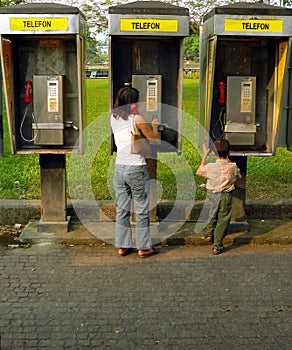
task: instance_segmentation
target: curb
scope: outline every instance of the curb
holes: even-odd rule
[[[5,199],[0,201],[0,225],[13,225],[17,223],[25,225],[32,220],[40,220],[41,214],[41,204],[40,200],[10,200]],[[76,212],[88,221],[101,221],[114,220],[115,214],[115,206],[113,201],[87,201],[69,201],[67,207],[67,214],[71,217],[74,222],[80,221]],[[287,199],[283,200],[272,200],[250,201],[245,204],[245,213],[247,219],[292,219],[292,199]],[[174,221],[181,221],[192,222],[197,221],[202,211],[205,201],[197,201],[195,202],[181,202],[175,212]],[[165,219],[173,209],[175,201],[160,201],[157,206],[157,216],[159,220]]]
[[[19,238],[21,243],[35,244],[49,242],[67,245],[98,245],[113,244],[115,208],[113,201],[100,201],[97,206],[96,201],[76,201],[68,204],[67,210],[72,219],[69,232],[60,233],[48,232],[38,232],[38,222],[40,218],[41,208],[40,201],[36,200],[29,201],[25,200],[2,200],[0,206],[0,225],[10,225],[21,224],[25,227]],[[285,244],[292,244],[292,200],[282,200],[280,201],[260,201],[250,202],[245,205],[246,221],[232,222],[228,234],[224,240],[224,244],[229,245],[251,244],[256,245]],[[200,201],[191,204],[183,203],[176,209],[174,219],[166,222],[162,220],[168,217],[174,207],[174,201],[163,201],[158,204],[157,211],[158,222],[151,225],[151,231],[153,235],[154,244],[169,245],[208,245],[202,233],[195,233],[195,227],[202,212],[205,201]],[[81,223],[76,213],[83,218]]]

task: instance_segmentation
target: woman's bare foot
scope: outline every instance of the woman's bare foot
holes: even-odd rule
[[[158,254],[158,250],[154,248],[150,248],[152,249],[143,250],[139,250],[138,252],[138,256],[142,258],[145,258]]]
[[[134,252],[134,249],[130,247],[131,248],[119,248],[118,251],[118,255],[121,256],[126,256]]]

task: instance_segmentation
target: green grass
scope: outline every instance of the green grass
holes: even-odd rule
[[[109,153],[108,79],[86,79],[86,151],[84,155],[75,155],[67,156],[68,192],[68,197],[85,199],[94,198],[104,200],[113,198],[112,182],[114,159]],[[158,185],[158,197],[162,199],[201,199],[205,198],[205,190],[197,186],[204,182],[203,179],[194,175],[201,158],[197,148],[197,140],[196,123],[198,111],[198,79],[184,79],[183,90],[183,124],[182,155],[178,157],[177,153],[159,153],[157,173]],[[284,199],[292,198],[292,153],[283,148],[278,148],[276,156],[268,157],[248,157],[247,192],[247,200],[260,199]],[[6,120],[4,115],[4,155],[0,157],[0,199],[40,199],[40,192],[39,155],[11,155]]]

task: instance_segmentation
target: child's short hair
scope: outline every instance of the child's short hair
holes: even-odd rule
[[[219,157],[227,158],[230,152],[231,147],[229,141],[225,139],[217,139],[219,140],[214,141],[214,148],[215,152],[217,152]]]

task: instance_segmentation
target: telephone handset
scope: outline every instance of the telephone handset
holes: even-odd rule
[[[130,109],[133,113],[134,112],[135,115],[139,114],[139,112],[137,108],[137,104],[135,103],[133,104],[131,104]]]
[[[28,113],[28,106],[32,101],[31,92],[32,94],[32,84],[33,84],[31,80],[27,80],[25,83],[25,89],[24,98],[25,108],[23,116],[21,121],[20,128],[20,134],[22,139],[27,142],[32,142],[36,139],[37,135],[36,135],[30,139],[26,138],[24,135],[23,131],[24,123],[27,117]],[[34,122],[35,120],[33,110],[31,115],[33,120]]]
[[[32,82],[31,80],[27,80],[25,83],[25,90],[24,103],[28,104],[32,102],[31,96],[32,88]]]
[[[219,95],[218,102],[220,105],[224,105],[225,103],[225,98],[224,87],[224,83],[225,82],[222,81],[218,82],[219,91]]]
[[[226,117],[225,108],[226,101],[225,94],[225,86],[223,81],[219,81],[217,84],[219,89],[219,96],[217,100],[217,102],[220,106],[220,110],[219,115],[213,128],[211,131],[212,133],[212,137],[215,139],[219,139],[223,137],[224,133],[224,125],[226,121],[225,118]]]

